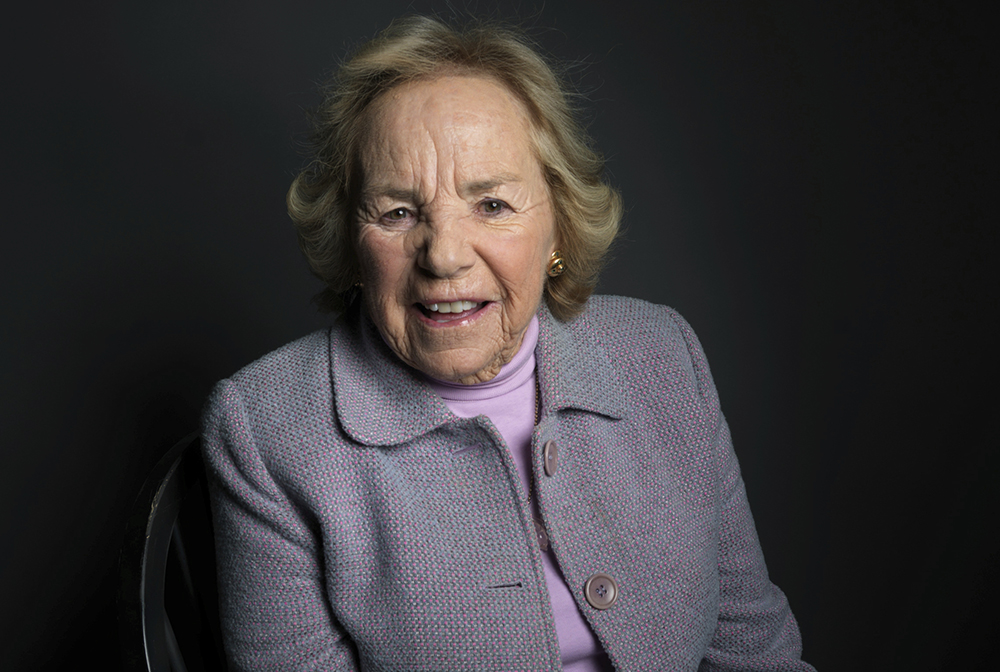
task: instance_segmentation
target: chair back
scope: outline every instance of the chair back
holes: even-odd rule
[[[119,629],[123,661],[127,672],[202,672],[225,669],[218,615],[214,544],[205,471],[201,456],[199,435],[195,432],[173,446],[151,471],[137,497],[129,519],[119,561],[120,575],[118,599]]]

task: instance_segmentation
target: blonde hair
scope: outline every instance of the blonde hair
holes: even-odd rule
[[[435,19],[417,16],[398,20],[358,50],[342,66],[325,91],[324,100],[314,118],[314,155],[310,164],[294,179],[287,196],[288,211],[296,226],[300,245],[314,274],[327,285],[315,299],[324,310],[342,310],[351,299],[352,288],[360,277],[353,235],[360,189],[359,150],[365,135],[369,106],[378,96],[403,83],[457,71],[490,78],[503,84],[523,102],[532,120],[532,136],[555,209],[557,233],[566,268],[562,275],[547,279],[545,294],[551,313],[565,321],[580,313],[596,284],[603,261],[618,232],[622,211],[620,193],[603,181],[603,159],[591,146],[590,138],[575,119],[568,95],[556,73],[522,35],[506,27],[480,23],[456,29]]]

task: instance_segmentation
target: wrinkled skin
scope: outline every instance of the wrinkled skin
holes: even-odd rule
[[[526,328],[541,303],[548,260],[557,243],[550,195],[529,134],[529,116],[521,103],[502,85],[490,79],[466,76],[448,76],[406,84],[387,92],[374,102],[369,132],[360,154],[364,179],[357,237],[365,309],[390,347],[403,362],[435,378],[469,384],[491,380],[518,351]],[[450,312],[441,311],[441,304],[462,301]]]

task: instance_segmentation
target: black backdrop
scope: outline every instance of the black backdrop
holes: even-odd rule
[[[471,4],[478,13],[519,19],[556,58],[573,63],[573,78],[588,96],[587,121],[627,202],[626,233],[600,289],[673,305],[692,322],[706,347],[735,439],[773,581],[786,590],[804,633],[805,657],[823,670],[959,670],[984,660],[994,645],[997,540],[991,513],[996,466],[994,327],[998,299],[985,268],[997,237],[986,216],[994,194],[996,75],[987,59],[986,24],[954,3],[619,2],[553,0],[513,5]],[[266,352],[329,321],[308,302],[318,288],[299,256],[283,203],[285,189],[303,160],[304,108],[317,103],[316,85],[348,47],[408,11],[453,13],[444,2],[176,2],[65,3],[7,14],[3,30],[2,145],[2,455],[0,465],[0,669],[117,668],[114,596],[124,513],[145,473],[170,444],[196,427],[200,406],[213,382]]]

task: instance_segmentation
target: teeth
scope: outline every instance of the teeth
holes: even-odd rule
[[[470,301],[456,301],[454,302],[446,303],[424,304],[426,309],[432,312],[449,313],[457,313],[473,309],[477,304]]]

